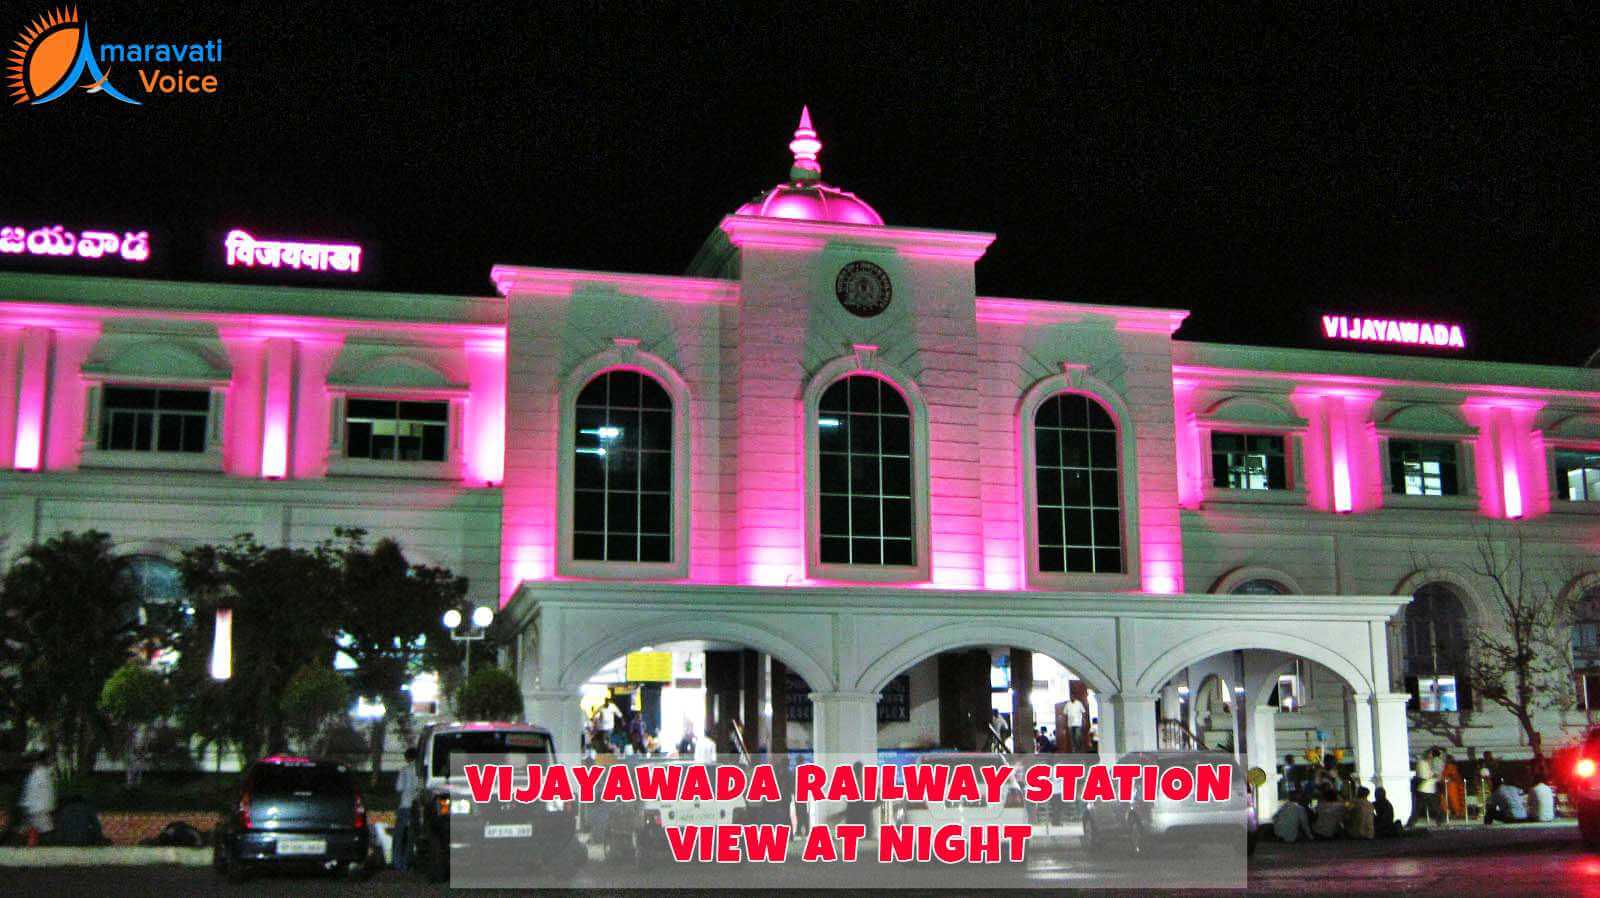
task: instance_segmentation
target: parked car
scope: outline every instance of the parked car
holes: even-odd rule
[[[234,882],[266,869],[344,870],[357,879],[370,872],[371,835],[363,800],[352,776],[343,764],[303,757],[276,755],[256,761],[246,773],[233,813],[218,829],[214,843],[214,868]]]
[[[1552,778],[1563,782],[1577,816],[1581,835],[1586,848],[1600,851],[1600,728],[1590,730],[1577,750],[1563,758],[1565,770],[1558,768]]]
[[[1099,801],[1086,803],[1083,822],[1085,847],[1091,854],[1103,854],[1116,847],[1126,847],[1136,854],[1148,854],[1183,837],[1198,839],[1210,836],[1225,839],[1244,837],[1246,852],[1253,852],[1258,837],[1254,796],[1249,787],[1244,769],[1234,763],[1231,778],[1231,795],[1227,801],[1202,803],[1190,798],[1176,801],[1159,794],[1154,802],[1145,801],[1136,793],[1132,801]],[[1181,766],[1193,770],[1201,763],[1233,763],[1210,754],[1191,752],[1141,752],[1127,754],[1116,761],[1121,764],[1154,765],[1163,769]]]
[[[1003,800],[997,804],[980,799],[968,801],[913,802],[899,799],[890,810],[893,822],[937,826],[949,823],[958,823],[966,826],[987,825],[1021,825],[1031,823],[1032,814],[1025,800],[1021,784],[1022,775],[1020,771],[1007,780],[1002,790]],[[918,765],[967,766],[974,768],[1008,766],[1009,762],[1000,753],[934,753],[917,757],[914,763]]]
[[[745,823],[746,802],[741,796],[726,801],[697,799],[670,801],[651,800],[639,802],[638,826],[634,831],[634,854],[641,859],[658,859],[671,853],[666,836],[666,827]],[[675,760],[650,761],[639,766],[664,765],[715,767],[715,765]]]
[[[417,823],[414,846],[415,865],[435,882],[449,879],[452,854],[483,854],[500,860],[515,859],[531,864],[579,864],[586,855],[577,838],[577,807],[575,803],[500,803],[474,804],[464,773],[466,761],[509,764],[521,772],[528,765],[556,763],[556,747],[550,731],[537,725],[500,722],[458,722],[428,726],[420,733],[416,763],[418,779],[422,786],[414,812]]]

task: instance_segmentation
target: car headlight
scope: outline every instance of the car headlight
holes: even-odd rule
[[[470,814],[472,807],[472,802],[468,799],[457,798],[450,801],[450,813],[453,815],[466,815]]]

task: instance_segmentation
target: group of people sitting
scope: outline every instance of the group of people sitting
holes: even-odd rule
[[[1367,786],[1357,787],[1352,798],[1344,799],[1331,787],[1325,786],[1313,801],[1311,790],[1289,794],[1274,818],[1273,831],[1278,840],[1285,842],[1343,839],[1370,839],[1395,835],[1399,830],[1393,806],[1383,788],[1378,788],[1374,800]]]

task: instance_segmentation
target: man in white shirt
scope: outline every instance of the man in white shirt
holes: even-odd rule
[[[1531,796],[1533,800],[1533,819],[1542,822],[1550,822],[1555,820],[1555,795],[1551,786],[1541,779],[1535,785],[1531,791]]]
[[[1528,820],[1526,797],[1521,789],[1503,781],[1495,790],[1489,801],[1489,808],[1485,816],[1485,825],[1495,822],[1522,822]]]
[[[1407,825],[1412,826],[1421,818],[1434,823],[1440,822],[1442,818],[1442,806],[1439,800],[1439,768],[1433,763],[1437,748],[1424,754],[1417,759],[1414,769],[1414,776],[1417,781],[1418,802]]]
[[[1066,709],[1067,726],[1069,737],[1071,741],[1068,751],[1077,752],[1086,750],[1086,740],[1082,735],[1082,731],[1086,710],[1084,704],[1074,696],[1067,704]]]
[[[596,728],[599,733],[602,742],[614,746],[619,744],[616,738],[616,724],[623,714],[608,695],[604,704],[596,713],[595,718]]]
[[[20,804],[27,816],[28,825],[36,834],[36,838],[43,839],[53,832],[56,803],[54,772],[49,751],[39,753],[24,783]]]

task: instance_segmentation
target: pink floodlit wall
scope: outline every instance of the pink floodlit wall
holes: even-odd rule
[[[13,466],[17,470],[35,471],[42,467],[44,459],[44,442],[48,402],[50,359],[54,338],[53,332],[47,328],[34,326],[23,329],[20,336],[20,352]]]
[[[1340,514],[1367,512],[1377,508],[1381,500],[1381,482],[1376,433],[1371,420],[1373,406],[1379,395],[1376,390],[1320,387],[1294,389],[1290,397],[1297,413],[1307,421],[1303,456],[1306,476],[1307,502],[1311,508]]]
[[[1178,498],[1181,509],[1197,510],[1201,507],[1204,495],[1205,462],[1199,434],[1195,396],[1197,386],[1194,382],[1175,379],[1173,383],[1174,405],[1174,435]]]
[[[1534,418],[1542,406],[1539,401],[1506,397],[1479,397],[1468,400],[1463,407],[1464,416],[1478,429],[1479,437],[1473,445],[1481,512],[1488,516],[1513,520],[1539,516],[1549,511],[1549,491],[1542,435],[1533,426]]]
[[[269,338],[264,348],[263,371],[261,476],[270,479],[289,477],[289,458],[294,416],[296,345],[294,340],[284,337]]]
[[[343,347],[343,335],[339,333],[316,333],[295,338],[296,373],[293,391],[292,435],[289,474],[296,478],[314,478],[326,475],[331,432],[332,397],[326,385]]]
[[[468,485],[479,486],[499,485],[504,479],[505,426],[506,406],[506,343],[504,338],[468,341],[467,348],[469,387],[470,391],[465,412],[465,464],[464,479]]]

